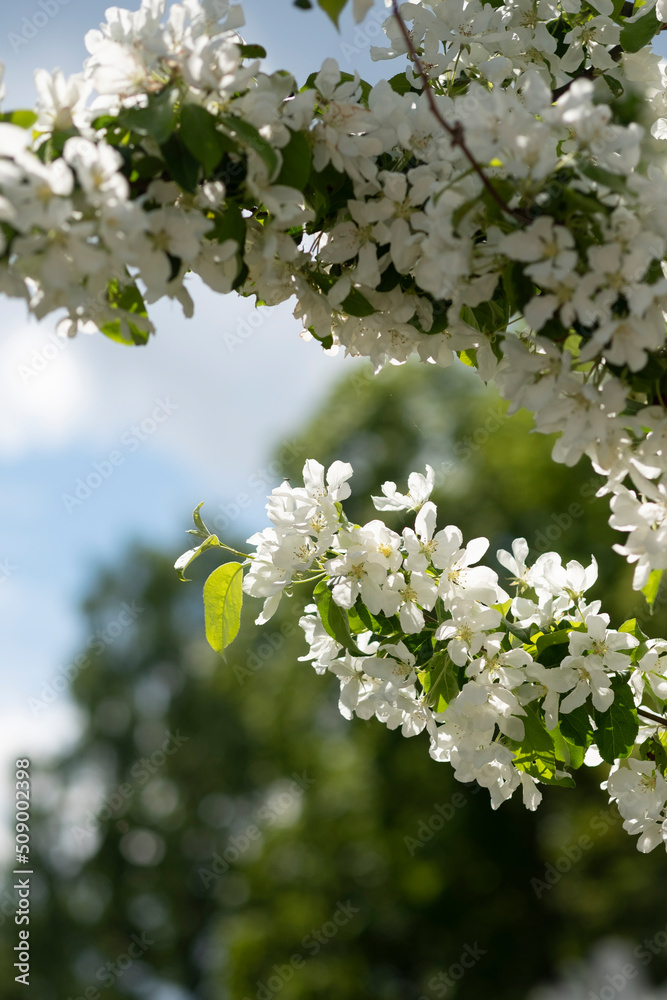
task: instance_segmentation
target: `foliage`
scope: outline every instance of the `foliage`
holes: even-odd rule
[[[664,858],[632,856],[618,814],[599,803],[599,772],[582,767],[575,789],[548,788],[536,818],[514,801],[492,812],[486,794],[459,784],[425,752],[425,736],[406,741],[371,720],[347,722],[336,712],[337,686],[297,660],[306,647],[293,621],[308,597],[297,592],[263,631],[246,619],[225,663],[203,643],[202,562],[223,555],[219,549],[193,565],[194,584],[183,588],[165,557],[137,550],[91,585],[84,634],[103,628],[122,601],[136,601],[143,610],[128,634],[107,647],[73,681],[73,693],[85,721],[81,741],[34,786],[42,812],[36,832],[32,928],[34,995],[47,1000],[81,996],[90,985],[112,1000],[178,985],[187,995],[252,997],[271,974],[348,900],[361,911],[283,987],[285,1000],[437,997],[448,969],[475,941],[486,953],[456,987],[459,1000],[520,1000],[565,957],[581,956],[601,936],[625,937],[634,948],[664,929],[661,906],[667,887]],[[572,558],[587,544],[598,560],[605,590],[618,616],[626,603],[627,567],[611,553],[603,505],[581,490],[591,484],[585,463],[551,476],[548,442],[527,432],[525,414],[507,419],[496,395],[479,393],[465,372],[430,372],[423,367],[384,371],[376,380],[356,375],[342,383],[293,447],[298,456],[284,465],[284,474],[295,483],[305,455],[317,448],[326,465],[342,454],[363,467],[346,509],[361,524],[374,513],[368,501],[390,474],[403,481],[423,451],[439,473],[433,498],[469,539],[488,529],[495,550],[523,530],[533,546],[577,498],[583,509],[562,532],[558,546]],[[198,870],[213,866],[271,801],[277,805],[277,820],[262,825],[262,838],[205,887]],[[130,936],[146,930],[154,942],[138,964],[106,990],[95,974],[126,951]],[[146,829],[164,841],[164,856],[153,865],[136,864],[126,855],[126,834]],[[143,783],[131,775],[135,763],[159,750],[167,730],[189,739]],[[314,781],[296,802],[277,804],[295,772]],[[660,599],[653,619],[639,609],[643,630],[665,628]],[[648,968],[657,980],[667,972],[662,949]],[[14,984],[5,952],[7,1000],[24,995]],[[134,794],[111,799],[126,781]],[[51,707],[45,704],[39,718],[47,726]],[[469,488],[492,480],[494,490]],[[215,528],[215,505],[206,521]]]

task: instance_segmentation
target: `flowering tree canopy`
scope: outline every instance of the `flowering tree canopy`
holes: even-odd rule
[[[329,59],[302,84],[287,72],[262,73],[264,50],[241,39],[241,6],[217,0],[144,0],[137,13],[112,7],[102,28],[85,38],[90,55],[80,76],[37,72],[37,109],[5,113],[0,128],[0,290],[25,300],[37,318],[61,311],[60,333],[97,330],[122,343],[143,344],[153,330],[146,306],[168,295],[193,312],[186,276],[192,271],[214,290],[255,296],[259,307],[293,298],[305,333],[327,349],[370,358],[375,369],[416,357],[444,367],[458,357],[499,388],[513,410],[526,407],[540,433],[559,433],[552,457],[571,466],[587,454],[611,499],[611,525],[626,537],[615,549],[635,566],[634,586],[653,601],[667,558],[667,364],[665,350],[667,207],[665,74],[650,44],[667,20],[665,1],[581,0],[387,0],[386,45],[370,50],[375,59],[398,60],[398,73],[372,87]],[[328,471],[309,461],[303,488],[280,487],[269,501],[272,528],[257,536],[244,589],[266,599],[263,622],[294,579],[318,577],[315,610],[302,621],[316,666],[341,676],[343,711],[376,716],[408,734],[427,728],[436,759],[451,759],[459,777],[489,786],[495,806],[521,783],[529,808],[539,800],[536,782],[570,782],[568,770],[598,754],[614,766],[607,788],[645,851],[667,837],[661,826],[667,797],[662,642],[647,641],[632,621],[613,633],[607,617],[582,597],[596,572],[547,554],[526,570],[523,539],[500,558],[516,578],[514,599],[501,589],[492,571],[475,566],[485,550],[480,538],[465,547],[455,526],[437,529],[427,476],[414,475],[405,496],[388,483],[378,509],[418,511],[414,527],[399,535],[381,522],[351,526],[340,507],[352,469],[339,462]],[[227,564],[214,572],[205,590],[210,637],[220,651],[232,640],[240,609],[242,564]],[[177,563],[181,572],[194,555],[219,543],[195,512],[200,546]],[[345,0],[318,0],[335,21]],[[354,0],[354,16],[361,20],[372,4]],[[640,739],[641,758],[622,765]]]

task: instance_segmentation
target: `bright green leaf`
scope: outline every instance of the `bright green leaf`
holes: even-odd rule
[[[203,589],[206,637],[212,648],[221,655],[239,633],[243,596],[242,586],[243,568],[241,563],[231,562],[222,565],[212,572],[206,581]]]
[[[116,278],[111,280],[107,288],[107,299],[109,304],[120,313],[117,319],[100,325],[100,331],[106,336],[114,341],[125,345],[132,344],[141,346],[147,343],[151,328],[144,299],[136,285],[132,283],[121,285]],[[135,316],[135,322],[129,317]]]
[[[34,112],[30,110],[16,110],[16,111],[0,114],[0,121],[4,122],[8,122],[24,129],[29,129],[38,121],[38,115]]]
[[[475,368],[477,365],[476,349],[469,349],[467,350],[463,350],[459,352],[459,358],[467,367]]]
[[[339,18],[341,13],[347,4],[347,0],[317,0],[319,6],[330,18],[337,28],[339,27]]]
[[[663,570],[653,570],[650,575],[647,583],[641,592],[645,597],[650,610],[652,612],[659,592]]]
[[[636,617],[625,622],[620,626],[618,631],[620,632],[629,634],[637,638],[641,642],[645,641],[648,637],[639,626]]]

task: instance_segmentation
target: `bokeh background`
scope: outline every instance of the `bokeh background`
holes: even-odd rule
[[[83,337],[57,348],[52,323],[30,323],[21,307],[3,301],[0,349],[0,455],[3,483],[0,529],[0,604],[3,668],[0,678],[0,777],[4,807],[0,860],[8,874],[0,898],[2,998],[193,1000],[497,998],[501,1000],[663,1000],[667,970],[667,859],[662,851],[640,856],[598,787],[605,771],[582,773],[577,790],[548,789],[538,814],[528,814],[517,800],[493,813],[485,793],[454,783],[448,767],[429,760],[426,738],[404,739],[375,722],[345,721],[337,711],[337,683],[303,663],[296,598],[260,631],[250,601],[241,633],[224,662],[204,644],[201,586],[216,556],[193,566],[194,583],[179,584],[171,567],[187,543],[190,509],[205,498],[204,517],[234,546],[264,524],[263,498],[285,476],[296,482],[306,457],[349,460],[356,469],[348,512],[357,521],[375,516],[365,497],[429,462],[435,469],[441,518],[491,540],[491,552],[523,534],[536,553],[555,546],[566,558],[599,559],[601,595],[616,624],[636,614],[649,634],[667,634],[665,600],[648,616],[618,555],[590,464],[568,469],[552,465],[549,440],[531,433],[527,414],[507,418],[503,403],[460,365],[445,372],[427,366],[387,369],[374,379],[367,364],[334,358],[302,339],[288,308],[257,311],[244,299],[220,299],[192,282],[197,315],[189,322],[167,306],[153,310],[159,333],[147,348],[126,350],[99,337]],[[373,80],[388,69],[367,59],[379,17],[360,30],[347,17],[338,36],[320,11],[296,11],[287,0],[247,0],[245,36],[268,47],[271,67],[287,66],[302,79],[329,54]],[[82,36],[103,17],[104,2],[71,0],[25,43],[17,43],[40,3],[19,0],[0,11],[0,36],[10,108],[33,103],[32,71],[39,66],[76,71],[85,55]],[[15,985],[10,812],[14,759],[33,759],[31,986]],[[77,484],[120,448],[125,461],[81,503],[71,503]],[[158,406],[169,416],[148,433],[140,428]]]

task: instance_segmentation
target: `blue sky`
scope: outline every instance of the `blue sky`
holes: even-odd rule
[[[230,531],[249,532],[264,524],[264,496],[247,483],[258,472],[274,485],[276,480],[266,465],[276,444],[287,441],[321,399],[326,387],[353,364],[326,356],[316,344],[303,342],[289,305],[261,312],[262,322],[248,335],[247,319],[256,313],[251,303],[233,296],[222,298],[194,282],[195,318],[187,321],[171,303],[151,309],[159,333],[146,349],[125,349],[99,336],[82,336],[57,348],[53,321],[32,322],[21,304],[3,299],[0,350],[0,617],[2,624],[0,694],[0,774],[11,757],[57,746],[77,729],[66,693],[37,718],[28,707],[71,661],[84,634],[78,604],[99,566],[120,557],[130,540],[156,544],[176,553],[187,546],[186,530],[193,506],[205,498],[210,519],[246,492],[252,501]],[[37,67],[77,72],[86,55],[83,39],[86,31],[99,25],[108,4],[98,0],[17,0],[0,10],[0,58],[6,65],[7,109],[32,106],[35,94],[32,75]],[[289,0],[246,0],[245,38],[268,48],[270,69],[288,68],[302,79],[333,54],[347,70],[355,63],[366,78],[379,79],[387,65],[373,65],[366,54],[370,37],[344,17],[340,36],[321,11],[298,11]],[[93,474],[101,480],[87,497],[79,482]],[[224,332],[240,333],[241,343],[230,350]],[[44,9],[50,21],[42,28],[30,30],[30,22],[42,23]],[[375,42],[379,17],[370,23]]]

